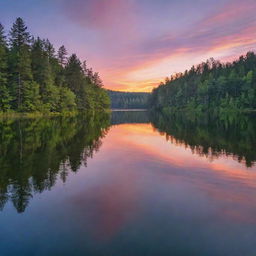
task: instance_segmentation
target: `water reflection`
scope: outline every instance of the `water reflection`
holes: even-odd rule
[[[1,120],[0,125],[1,140],[0,149],[1,154],[0,163],[0,209],[2,210],[7,201],[11,200],[18,212],[23,212],[26,208],[33,193],[51,189],[54,185],[58,176],[65,183],[70,168],[75,173],[82,163],[86,166],[88,157],[93,157],[93,153],[99,150],[101,143],[101,138],[106,136],[109,117],[105,114],[93,116],[89,115],[76,117],[47,119]],[[202,156],[207,156],[211,161],[225,155],[235,157],[239,162],[243,162],[250,168],[256,160],[256,156],[254,148],[256,144],[256,123],[255,118],[248,116],[237,117],[239,116],[215,117],[208,115],[201,116],[171,115],[165,116],[160,113],[150,113],[150,119],[155,127],[172,143],[190,148],[192,152]],[[112,125],[127,123],[149,123],[149,116],[148,112],[113,112],[111,120]],[[131,129],[136,129],[136,126],[131,126]]]
[[[210,112],[202,115],[189,115],[180,113],[165,115],[159,112],[155,112],[151,114],[151,120],[155,128],[163,135],[165,135],[167,140],[178,145],[182,145],[185,147],[189,147],[193,152],[200,156],[205,156],[212,160],[225,156],[230,156],[238,161],[243,163],[248,167],[252,167],[256,160],[256,153],[255,149],[256,141],[256,115],[242,115],[232,114],[220,116],[212,115]]]
[[[158,113],[144,113],[122,112],[112,114],[112,126],[108,115],[90,115],[77,117],[29,120],[6,120],[1,122],[1,167],[0,171],[1,203],[6,205],[0,213],[0,255],[9,256],[24,255],[98,255],[135,255],[177,255],[238,256],[255,254],[256,232],[256,168],[252,145],[255,140],[255,121],[249,117],[238,118],[210,117],[172,116],[166,117]]]
[[[88,157],[92,158],[94,153],[98,151],[102,143],[101,139],[106,135],[110,125],[108,114],[99,114],[95,115],[83,115],[76,117],[68,117],[45,119],[39,119],[1,120],[0,125],[0,211],[10,199],[18,212],[24,212],[33,194],[51,189],[59,177],[65,184],[69,171],[77,172],[82,164],[86,167]],[[205,156],[212,161],[225,156],[231,156],[239,162],[243,163],[248,167],[252,167],[256,160],[255,148],[256,142],[256,121],[254,116],[234,116],[218,117],[206,114],[202,116],[172,115],[164,115],[158,112],[150,113],[144,111],[136,112],[112,112],[111,125],[118,125],[127,123],[134,125],[126,126],[126,133],[130,129],[145,135],[149,129],[147,125],[143,131],[143,125],[137,124],[147,124],[151,121],[153,126],[173,144],[186,148],[188,147],[199,156]],[[116,133],[116,137],[125,137],[125,134]],[[181,156],[174,160],[183,162]],[[153,148],[154,154],[161,153]],[[223,168],[216,165],[217,170]],[[144,151],[150,150],[150,145]],[[137,138],[139,142],[143,138]],[[112,142],[115,143],[115,137]]]
[[[132,124],[145,123],[149,123],[150,121],[149,114],[147,111],[143,111],[113,111],[111,117],[111,123],[112,125],[125,124],[125,123]]]
[[[88,157],[92,158],[94,153],[98,151],[101,145],[101,139],[106,135],[109,124],[109,117],[106,113],[96,115],[84,115],[73,117],[67,117],[46,119],[26,119],[12,120],[9,119],[0,121],[0,210],[2,210],[9,199],[19,213],[24,212],[28,204],[34,193],[40,193],[46,190],[50,190],[55,184],[58,177],[65,183],[68,175],[68,171],[76,172],[83,163],[86,167]]]

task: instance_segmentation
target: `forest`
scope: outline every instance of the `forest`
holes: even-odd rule
[[[148,106],[148,99],[150,94],[149,93],[139,92],[124,92],[108,90],[109,95],[111,100],[111,108],[114,109],[146,109]]]
[[[90,110],[103,110],[110,107],[110,101],[101,79],[98,73],[87,67],[86,61],[81,62],[75,53],[68,56],[66,48],[62,46],[56,51],[51,43],[48,39],[35,38],[29,33],[24,21],[20,18],[17,18],[8,35],[0,23],[0,112],[41,112],[45,113],[56,112],[66,112]]]
[[[179,73],[167,78],[164,83],[161,83],[160,86],[153,90],[149,102],[151,108],[171,111],[182,110],[192,110],[199,111],[211,110],[216,112],[237,111],[250,111],[256,109],[256,56],[254,52],[248,52],[247,54],[232,62],[222,63],[213,59],[210,59],[197,66],[193,66],[190,70],[187,70],[183,73]]]

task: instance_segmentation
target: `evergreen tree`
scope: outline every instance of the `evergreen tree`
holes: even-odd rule
[[[17,50],[24,46],[30,45],[29,44],[31,40],[31,37],[24,22],[22,18],[18,17],[20,18],[17,18],[11,29],[10,36],[10,44],[12,48]]]
[[[33,77],[35,81],[39,84],[41,99],[45,110],[54,111],[58,108],[57,103],[59,99],[59,93],[58,89],[54,84],[53,72],[52,71],[50,61],[49,54],[44,47],[44,41],[39,38],[33,42],[31,53],[32,63],[32,67]]]
[[[15,23],[14,23],[10,33],[10,42],[11,46],[10,53],[10,60],[11,82],[13,102],[13,108],[19,111],[28,111],[35,110],[37,102],[39,95],[39,91],[34,88],[33,78],[31,68],[30,43],[31,38],[28,32],[24,22],[21,18],[18,18]]]
[[[5,34],[4,33],[4,29],[1,23],[0,24],[0,113],[1,111],[5,112],[9,110],[10,108],[10,98],[9,91],[7,85],[7,79],[8,75],[7,70],[8,64],[7,59],[8,55],[8,51]]]
[[[90,69],[83,70],[81,63],[74,53],[67,61],[67,53],[65,46],[61,46],[56,57],[54,47],[48,39],[44,40],[39,38],[35,39],[31,37],[24,22],[21,18],[17,18],[11,29],[9,36],[9,48],[7,44],[3,26],[0,23],[0,112],[7,111],[11,109],[16,111],[25,112],[41,111],[48,112],[56,112],[93,109],[103,109],[104,106],[109,107],[109,102],[104,89],[102,88],[103,84],[97,72],[95,73]]]
[[[6,37],[5,34],[3,25],[0,23],[0,45],[3,46],[7,47]]]
[[[67,61],[67,51],[64,45],[63,45],[59,48],[58,53],[58,60],[60,65],[64,67],[66,65]]]
[[[75,109],[76,107],[75,99],[76,97],[74,93],[69,89],[64,87],[61,87],[60,90],[59,110],[60,112],[65,111],[71,111]]]
[[[55,58],[55,51],[54,47],[49,40],[50,39],[45,39],[47,40],[43,40],[43,43],[44,49],[47,54],[48,59],[50,60]]]
[[[242,56],[237,60],[231,63],[221,63],[212,59],[202,63],[197,66],[193,66],[189,71],[173,76],[160,85],[158,88],[154,89],[150,98],[150,105],[154,108],[162,109],[165,108],[175,110],[183,109],[205,111],[203,110],[224,111],[230,111],[253,110],[256,108],[256,55],[252,52],[248,52],[246,56]]]
[[[46,93],[46,90],[47,84],[51,83],[51,69],[47,53],[44,49],[43,41],[39,38],[33,42],[31,53],[32,67],[32,71],[34,80],[40,85],[40,94],[42,95]]]
[[[75,54],[72,54],[68,60],[65,70],[65,74],[66,80],[68,87],[76,96],[76,102],[78,109],[83,110],[85,109],[85,94],[86,96],[85,89],[85,80],[83,72],[80,61]]]

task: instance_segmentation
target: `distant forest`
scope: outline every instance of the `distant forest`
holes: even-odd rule
[[[7,38],[3,27],[0,23],[0,112],[7,112],[11,111],[24,112],[58,112],[80,110],[101,110],[109,107],[110,103],[107,92],[103,89],[103,85],[98,73],[87,67],[86,61],[82,63],[75,54],[68,56],[65,46],[62,46],[56,51],[48,39],[35,38],[30,35],[24,22],[21,18],[17,18],[10,31]]]
[[[256,56],[254,52],[249,52],[244,56],[242,56],[237,60],[231,63],[222,63],[213,59],[208,60],[197,66],[193,66],[190,70],[172,76],[166,79],[158,88],[154,89],[150,98],[150,104],[151,108],[159,109],[178,110],[182,109],[189,110],[203,111],[207,110],[222,111],[235,111],[256,110]]]
[[[148,101],[150,94],[151,93],[135,92],[125,92],[113,91],[109,90],[108,92],[110,97],[111,103],[111,108],[114,109],[146,109],[148,106]]]

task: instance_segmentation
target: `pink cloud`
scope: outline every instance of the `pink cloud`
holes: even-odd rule
[[[116,34],[133,33],[135,24],[135,17],[133,14],[133,0],[76,0],[74,1],[64,0],[63,3],[64,10],[67,16],[74,22],[78,24],[84,28],[84,29],[95,30],[99,32],[101,36],[105,36]]]
[[[168,76],[173,72],[183,72],[186,68],[190,68],[192,56],[198,62],[203,61],[207,58],[212,57],[224,59],[228,56],[237,56],[243,54],[255,43],[256,21],[254,13],[256,6],[256,2],[252,0],[241,1],[235,0],[224,1],[221,5],[217,5],[212,11],[202,14],[201,20],[192,18],[193,22],[179,28],[180,24],[173,20],[171,16],[166,16],[167,11],[163,10],[163,18],[157,14],[158,20],[153,19],[157,24],[151,24],[152,20],[148,17],[138,12],[139,8],[139,3],[133,0],[88,0],[84,1],[80,0],[72,1],[64,0],[64,9],[67,16],[76,24],[86,31],[88,30],[97,36],[95,40],[90,42],[91,45],[84,45],[80,47],[87,48],[93,67],[101,73],[106,86],[109,88],[122,90],[149,91],[161,80]],[[165,75],[162,74],[164,69],[159,70],[159,77],[150,78],[152,74],[145,74],[144,81],[131,79],[131,73],[140,72],[151,67],[159,68],[162,61],[171,66]],[[176,25],[177,29],[174,30],[167,26],[166,19],[173,23],[172,28]],[[185,55],[189,61],[182,66],[180,64],[175,66],[175,63],[179,63],[185,59]],[[97,44],[91,52],[87,47],[93,47],[93,44]],[[142,5],[148,9],[151,1],[150,0],[148,5]],[[158,27],[161,28],[161,33],[155,29]],[[179,4],[183,7],[182,3],[177,3],[177,9]],[[167,10],[169,5],[165,5]],[[168,70],[167,66],[164,70]]]

